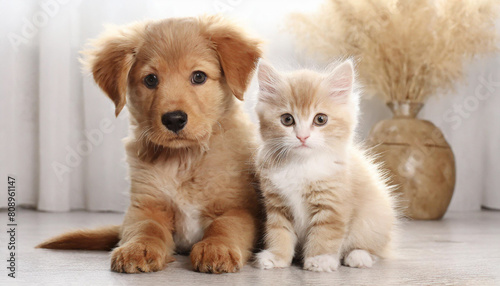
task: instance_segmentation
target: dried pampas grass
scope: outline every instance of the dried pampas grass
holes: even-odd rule
[[[464,78],[464,65],[475,56],[497,51],[497,36],[495,28],[495,21],[498,12],[499,0],[349,0],[328,0],[319,12],[310,15],[300,14],[291,14],[288,20],[289,27],[296,36],[300,46],[310,53],[318,55],[323,59],[338,57],[353,56],[359,60],[358,71],[367,93],[379,96],[388,101],[404,101],[423,102],[431,95],[453,91],[455,81]]]

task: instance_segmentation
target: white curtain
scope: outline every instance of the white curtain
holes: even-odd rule
[[[0,1],[0,179],[5,187],[8,173],[17,179],[17,204],[48,211],[66,211],[76,209],[99,211],[123,211],[127,204],[128,183],[126,179],[125,155],[121,139],[126,136],[128,123],[126,111],[115,119],[112,104],[87,75],[82,75],[77,55],[88,39],[95,38],[103,29],[104,23],[123,24],[140,19],[188,16],[220,12],[235,18],[266,40],[266,57],[272,62],[310,63],[306,56],[296,53],[292,37],[282,29],[283,17],[291,11],[314,11],[322,1],[255,1],[233,0],[194,1],[52,0],[25,0],[21,1]],[[500,134],[500,56],[474,62],[470,70],[467,85],[458,85],[456,94],[442,96],[431,100],[421,113],[421,117],[431,120],[442,129],[454,150],[457,163],[457,184],[450,210],[478,210],[482,205],[493,208],[500,208],[500,150],[499,146]],[[391,115],[379,99],[370,99],[363,102],[363,115],[360,132],[364,137],[374,123]],[[250,113],[254,103],[256,86],[254,81],[247,95],[246,107]],[[443,116],[455,105],[460,105],[466,110],[451,122],[449,116],[458,116],[456,112]],[[0,191],[0,207],[6,207],[6,191]]]

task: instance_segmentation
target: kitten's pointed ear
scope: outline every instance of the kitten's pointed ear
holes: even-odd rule
[[[352,93],[354,78],[354,71],[353,64],[351,60],[347,60],[333,68],[333,69],[328,75],[325,80],[330,96],[339,99],[348,97]]]
[[[282,82],[281,76],[267,61],[261,60],[259,64],[258,72],[259,94],[259,100],[264,100],[262,101],[268,100],[272,98],[278,94],[278,89]]]

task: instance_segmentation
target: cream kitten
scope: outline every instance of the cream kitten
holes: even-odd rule
[[[372,266],[375,257],[384,257],[388,254],[396,221],[396,213],[390,191],[385,179],[371,159],[354,141],[354,136],[358,113],[358,95],[353,91],[354,75],[352,62],[348,60],[330,69],[329,74],[321,74],[308,70],[297,71],[289,74],[279,74],[269,64],[262,62],[258,70],[259,88],[259,100],[256,109],[259,117],[262,142],[256,158],[256,165],[266,207],[267,216],[265,242],[266,249],[256,256],[256,266],[265,269],[290,266],[297,249],[303,255],[304,269],[315,271],[335,271],[341,262],[346,266],[363,268]]]

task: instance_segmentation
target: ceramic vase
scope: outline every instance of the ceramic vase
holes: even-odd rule
[[[421,220],[431,220],[443,218],[450,203],[453,194],[455,183],[455,162],[452,150],[439,129],[430,121],[418,119],[417,115],[424,104],[409,102],[389,102],[388,105],[394,115],[392,119],[384,120],[377,123],[370,132],[368,143],[377,155],[377,161],[383,164],[383,169],[387,170],[391,183],[395,185],[394,191],[397,195],[404,214],[409,218]]]

